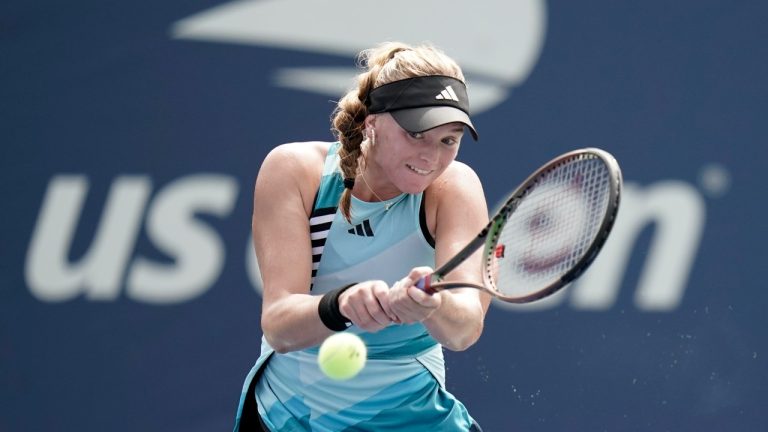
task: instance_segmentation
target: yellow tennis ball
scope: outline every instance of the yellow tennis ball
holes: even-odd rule
[[[347,380],[357,375],[365,365],[367,358],[367,350],[365,344],[361,338],[354,333],[344,332],[340,332],[332,335],[325,340],[320,347],[318,357],[318,364],[323,373],[330,378],[337,380]]]

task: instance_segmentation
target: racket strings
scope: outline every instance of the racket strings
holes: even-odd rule
[[[498,233],[497,245],[487,261],[487,275],[500,293],[509,297],[523,297],[557,282],[583,258],[599,233],[610,198],[610,172],[601,159],[594,157],[578,157],[566,161],[541,174],[532,184],[520,199],[519,205]]]

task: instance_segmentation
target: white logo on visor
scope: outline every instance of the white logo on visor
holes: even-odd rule
[[[435,97],[435,99],[444,100],[452,100],[458,102],[459,102],[459,100],[456,94],[450,85],[449,85],[439,94]]]

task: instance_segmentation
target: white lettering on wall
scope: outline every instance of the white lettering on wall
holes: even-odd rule
[[[46,191],[27,255],[25,277],[31,293],[42,302],[61,302],[80,297],[94,301],[114,301],[122,295],[139,302],[155,304],[174,304],[197,298],[214,286],[224,266],[227,250],[218,232],[196,216],[202,214],[224,218],[231,214],[238,195],[238,184],[233,177],[213,174],[198,174],[180,178],[158,190],[152,199],[152,182],[148,176],[119,176],[112,183],[92,240],[83,256],[71,263],[69,255],[89,188],[88,178],[83,175],[60,175],[52,178]],[[643,187],[625,183],[618,219],[607,243],[593,265],[578,281],[554,296],[528,305],[496,304],[514,310],[541,310],[567,303],[576,310],[607,310],[615,305],[633,254],[643,260],[640,276],[633,292],[636,308],[648,311],[670,311],[678,307],[683,298],[705,223],[705,204],[699,192],[688,183],[669,180]],[[245,268],[249,281],[257,293],[261,293],[262,282],[252,245],[248,238],[245,253]],[[136,243],[143,230],[153,247],[169,258],[161,262],[136,254]],[[646,230],[651,233],[648,251],[637,251],[639,235]]]
[[[152,188],[150,178],[146,176],[121,176],[113,181],[93,239],[87,251],[78,262],[70,262],[68,256],[89,188],[88,179],[83,175],[54,176],[50,181],[28,251],[25,269],[26,280],[32,294],[41,301],[58,302],[70,300],[81,295],[90,300],[112,301],[119,297],[127,268],[126,294],[134,300],[151,303],[176,303],[197,297],[214,283],[222,268],[225,255],[221,237],[206,224],[195,218],[195,214],[202,213],[223,217],[231,212],[238,193],[238,183],[230,177],[218,175],[196,175],[180,178],[159,191],[147,209],[147,233],[153,244],[173,259],[173,263],[158,263],[139,256],[129,265],[142,225],[143,217]]]
[[[113,183],[92,243],[86,254],[76,263],[69,262],[68,255],[89,186],[87,176],[60,176],[51,178],[32,238],[25,266],[25,277],[30,290],[34,296],[43,301],[65,301],[80,295],[92,300],[114,300],[119,293],[124,271],[133,251],[147,198],[151,190],[149,178],[139,176],[125,176],[117,178]]]
[[[192,299],[203,293],[215,282],[224,264],[225,250],[220,236],[205,223],[195,218],[196,213],[210,214],[222,217],[230,214],[238,192],[238,185],[232,178],[219,175],[192,175],[175,181],[160,191],[154,199],[147,216],[147,233],[154,245],[174,259],[174,263],[158,263],[143,257],[136,257],[128,275],[126,291],[129,298],[150,303],[175,303]]]

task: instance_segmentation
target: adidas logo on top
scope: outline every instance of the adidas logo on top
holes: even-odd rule
[[[373,237],[374,235],[372,228],[368,219],[366,219],[360,224],[356,225],[351,229],[348,230],[348,233],[359,236],[368,237]]]
[[[435,99],[444,100],[452,100],[458,102],[459,100],[456,94],[450,85],[449,85],[435,97]]]

